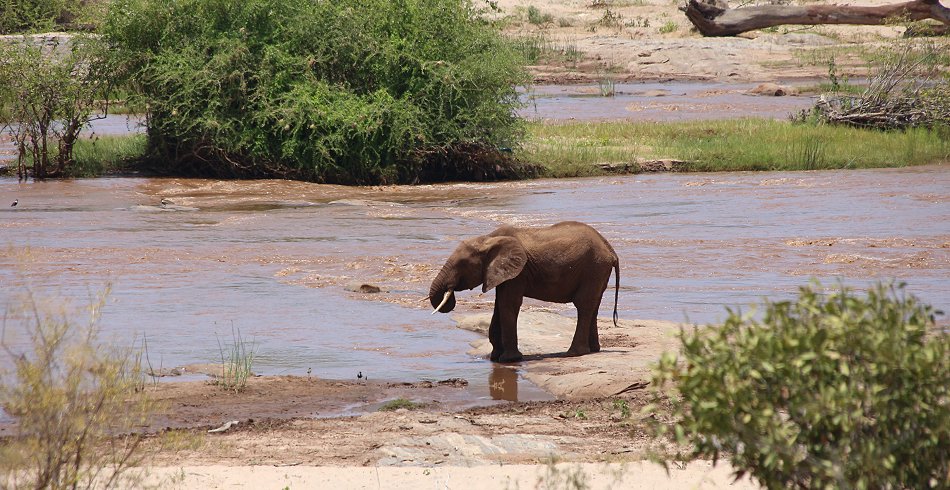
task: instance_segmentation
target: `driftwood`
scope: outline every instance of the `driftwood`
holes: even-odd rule
[[[928,68],[939,53],[927,50],[922,55],[909,46],[894,57],[885,60],[871,76],[866,90],[859,96],[822,95],[816,105],[810,110],[802,111],[796,119],[807,120],[813,117],[822,122],[885,130],[918,127],[937,127],[950,125],[950,88],[941,79],[925,76],[932,73]]]
[[[950,8],[945,7],[937,0],[914,0],[908,2],[877,6],[856,6],[820,4],[803,6],[779,5],[763,5],[731,9],[721,0],[687,0],[686,4],[680,8],[703,36],[730,36],[753,30],[788,24],[803,25],[836,24],[865,25],[882,25],[896,18],[917,21],[931,18],[950,26]]]

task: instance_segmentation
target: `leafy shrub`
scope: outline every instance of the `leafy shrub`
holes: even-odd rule
[[[23,335],[28,340],[24,349],[15,348],[23,342],[11,343],[9,338],[0,339],[7,358],[0,361],[0,365],[14,367],[11,372],[0,373],[0,407],[16,420],[14,436],[0,440],[0,485],[4,488],[41,488],[45,489],[135,487],[140,476],[133,469],[144,462],[144,453],[140,444],[144,435],[132,432],[144,423],[155,406],[141,392],[144,388],[140,357],[127,351],[104,347],[98,344],[96,323],[103,299],[92,305],[90,323],[75,323],[76,312],[69,309],[55,310],[51,301],[41,301],[28,294],[19,307],[8,311],[4,318],[13,320],[13,329],[3,329],[4,336]]]
[[[748,473],[768,488],[947,488],[950,483],[950,334],[935,328],[934,311],[903,291],[903,286],[877,286],[861,298],[845,287],[823,296],[819,283],[801,289],[797,302],[766,302],[761,320],[732,311],[723,326],[681,332],[682,356],[664,355],[654,376],[655,385],[675,385],[680,396],[673,401],[675,421],[670,427],[657,427],[662,434],[672,434],[678,442],[692,444],[691,453],[679,457],[717,458],[727,454],[739,473]]]
[[[18,149],[18,173],[21,178],[27,178],[28,166],[35,180],[68,176],[74,163],[73,151],[81,132],[91,121],[107,111],[108,92],[112,78],[104,56],[102,43],[96,38],[85,36],[54,37],[51,45],[37,46],[27,39],[18,42],[0,43],[0,107],[5,108],[0,115],[0,130],[11,132]]]
[[[491,174],[508,160],[497,149],[517,144],[524,129],[513,111],[519,104],[516,86],[527,81],[521,58],[468,0],[244,0],[120,0],[112,6],[104,34],[116,49],[130,83],[149,108],[147,129],[150,151],[170,171],[229,177],[275,176],[344,183],[407,182],[453,177],[455,170],[473,169]]]

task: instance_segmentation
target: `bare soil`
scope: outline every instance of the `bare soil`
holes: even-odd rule
[[[834,64],[838,76],[861,76],[866,74],[866,62],[861,55],[901,36],[906,28],[898,24],[882,26],[786,26],[750,32],[734,37],[707,38],[700,35],[680,10],[680,0],[498,0],[500,12],[495,15],[506,20],[506,33],[515,38],[543,39],[551,54],[541,56],[539,64],[530,68],[536,83],[594,83],[608,78],[617,81],[664,80],[769,81],[827,78],[830,63]],[[890,0],[858,0],[846,3],[853,5],[880,5],[894,2]],[[740,2],[729,2],[734,9]]]

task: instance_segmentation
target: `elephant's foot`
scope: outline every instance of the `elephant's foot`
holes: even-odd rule
[[[522,362],[523,356],[521,352],[517,350],[513,351],[507,351],[500,355],[497,362],[506,363]]]
[[[590,345],[590,351],[591,353],[600,352],[601,348],[599,342],[595,342]]]
[[[582,347],[576,346],[571,346],[569,350],[567,351],[566,356],[579,356],[591,353],[593,351],[591,347],[586,346]]]
[[[494,362],[498,362],[501,356],[503,351],[500,349],[493,349],[490,354],[489,359]]]

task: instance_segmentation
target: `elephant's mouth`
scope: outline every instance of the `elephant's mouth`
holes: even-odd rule
[[[432,313],[433,315],[437,312],[447,313],[453,310],[455,305],[454,297],[454,293],[452,289],[448,289],[445,293],[440,303],[435,308]]]

